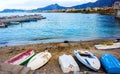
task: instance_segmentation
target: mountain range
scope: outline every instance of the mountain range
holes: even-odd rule
[[[105,7],[106,6],[111,7],[114,3],[116,1],[120,1],[120,0],[97,0],[96,2],[92,3],[91,2],[84,4],[71,7],[73,8],[77,8],[75,9],[83,8],[92,7],[90,8],[99,7]]]
[[[31,12],[32,11],[33,12],[38,11],[51,10],[57,10],[62,9],[73,8],[77,9],[91,7],[91,8],[98,7],[105,7],[106,6],[111,7],[115,1],[120,1],[120,0],[97,0],[97,1],[93,3],[91,2],[83,4],[70,7],[67,7],[61,6],[57,4],[52,4],[42,8],[39,8],[31,10],[27,10],[27,11]],[[4,10],[0,12],[26,12],[26,10],[19,9],[4,9]]]

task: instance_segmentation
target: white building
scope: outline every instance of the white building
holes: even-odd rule
[[[91,7],[87,7],[86,10],[91,10]]]
[[[114,9],[119,10],[120,10],[120,1],[116,1],[113,6]]]
[[[114,9],[117,10],[117,16],[116,17],[120,18],[120,1],[116,1],[113,6]]]
[[[94,7],[96,8],[92,8],[97,11],[97,10],[101,9],[98,7]]]

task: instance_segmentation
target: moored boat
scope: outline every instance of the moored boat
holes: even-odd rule
[[[21,23],[19,22],[11,22],[8,24],[13,25],[17,25]]]
[[[37,54],[31,59],[30,60],[27,65],[27,67],[29,67],[33,70],[35,70],[39,68],[45,64],[49,61],[52,55],[50,55],[52,54],[47,51],[43,52],[41,52]]]
[[[90,52],[88,51],[74,50],[74,54],[79,61],[87,67],[95,71],[99,70],[101,65],[100,66],[100,62],[98,58]]]
[[[5,62],[5,63],[17,65],[23,65],[27,63],[35,54],[36,53],[32,50],[28,50],[26,51],[21,53],[13,57],[6,61]]]

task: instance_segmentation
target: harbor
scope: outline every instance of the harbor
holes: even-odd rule
[[[45,19],[47,17],[42,17],[44,16],[37,14],[33,14],[35,15],[30,15],[18,16],[20,15],[12,16],[6,16],[0,17],[0,27],[5,27],[10,25],[13,24],[13,25],[25,22],[37,21],[38,20]]]
[[[7,1],[1,0],[0,3],[2,3],[0,9],[0,74],[120,74],[120,1],[118,0],[86,0],[82,1],[78,0],[71,1],[69,0],[59,1],[51,0],[53,1],[37,0],[30,1],[22,0],[11,0]]]

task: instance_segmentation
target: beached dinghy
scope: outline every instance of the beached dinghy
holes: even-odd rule
[[[102,65],[107,72],[109,74],[120,74],[120,62],[116,57],[111,54],[107,53],[106,53],[100,58],[100,62],[101,60]]]
[[[23,65],[27,63],[35,54],[36,53],[32,50],[28,50],[26,51],[21,53],[6,61],[5,62],[5,63],[17,65]]]
[[[65,73],[69,73],[71,71],[80,71],[79,67],[75,60],[74,59],[71,55],[67,55],[65,54],[61,56],[60,55],[58,60],[59,62],[59,63],[64,74]]]
[[[120,42],[116,42],[118,43],[113,43],[112,45],[102,44],[95,45],[95,48],[100,49],[111,49],[120,48]]]
[[[27,67],[29,67],[33,70],[35,70],[39,68],[45,64],[49,61],[51,57],[51,53],[50,53],[47,51],[43,52],[41,52],[37,54],[28,62]]]
[[[89,68],[95,71],[99,70],[101,65],[100,66],[100,62],[99,59],[90,52],[88,51],[86,51],[74,50],[74,54],[81,63],[82,63]]]

